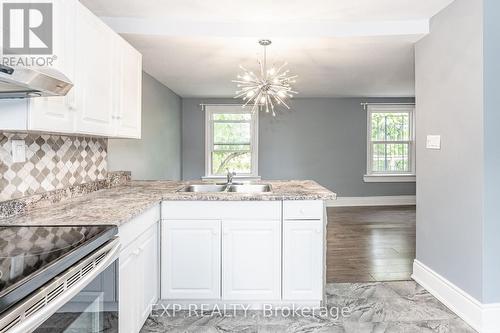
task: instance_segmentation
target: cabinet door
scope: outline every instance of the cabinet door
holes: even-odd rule
[[[118,53],[117,58],[121,59],[119,69],[119,104],[116,117],[117,123],[117,128],[116,135],[119,137],[134,138],[141,138],[141,132],[142,86],[142,55],[125,41],[120,38],[118,41]]]
[[[150,313],[152,305],[156,304],[158,299],[159,283],[159,244],[158,239],[159,235],[158,230],[159,224],[157,223],[150,228],[141,238],[139,245],[139,261],[136,268],[140,276],[137,283],[140,283],[142,291],[139,296],[138,305],[140,306],[139,331]]]
[[[119,306],[120,310],[119,319],[120,331],[129,332],[139,332],[145,321],[150,314],[151,306],[157,302],[158,298],[159,275],[158,266],[159,261],[158,234],[159,223],[156,223],[143,233],[132,243],[124,249],[120,255],[119,266]]]
[[[140,318],[138,305],[140,294],[142,291],[136,281],[140,278],[136,259],[137,255],[133,253],[133,249],[129,246],[126,250],[122,251],[119,258],[119,332],[135,332]]]
[[[53,53],[55,58],[52,68],[58,70],[70,79],[74,84],[75,80],[75,42],[76,31],[75,27],[76,11],[76,1],[72,0],[55,0],[53,3],[53,23],[54,27],[53,42]],[[66,96],[48,97],[33,98],[29,99],[29,107],[28,130],[57,132],[58,133],[74,133],[74,100],[76,87],[73,87]]]
[[[322,274],[323,260],[323,224],[321,220],[308,220],[304,221],[284,221],[283,229],[283,299],[288,300],[322,300],[323,278]]]
[[[77,89],[76,107],[77,111],[76,132],[84,134],[108,136],[112,135],[114,130],[113,115],[116,105],[114,100],[115,96],[113,86],[117,83],[113,81],[116,74],[116,65],[114,57],[116,44],[115,40],[116,36],[100,19],[95,16],[86,8],[78,2],[77,7],[76,32],[76,60],[76,76],[75,85]]]
[[[220,267],[221,246],[220,221],[208,220],[164,220],[162,224],[162,237],[165,241],[162,245],[162,266],[162,291],[162,299],[220,299]]]
[[[75,122],[73,109],[71,109],[70,102],[71,96],[64,96],[59,97],[40,97],[29,99],[29,118],[28,129],[34,131],[42,131],[60,133],[68,133],[70,134],[74,132],[74,122]]]
[[[281,296],[281,239],[280,220],[274,221],[223,221],[223,299],[230,300],[279,300]]]

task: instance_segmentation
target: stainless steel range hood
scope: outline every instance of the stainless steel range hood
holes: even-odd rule
[[[50,68],[22,67],[11,67],[0,64],[0,99],[11,98],[25,98],[47,96],[65,96],[71,89],[73,85],[67,77],[58,71]]]

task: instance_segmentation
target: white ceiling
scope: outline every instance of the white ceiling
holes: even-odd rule
[[[394,96],[414,96],[414,63],[413,44],[429,31],[429,18],[454,0],[257,0],[181,0],[175,1],[149,0],[80,0],[143,53],[144,70],[183,97],[228,97],[233,95],[235,87],[231,80],[235,78],[240,64],[256,68],[256,58],[262,53],[257,41],[261,37],[271,38],[274,42],[267,52],[271,61],[287,61],[292,72],[300,75],[296,87],[301,97]]]
[[[83,0],[82,2],[99,16],[132,17],[167,17],[195,21],[211,21],[215,22],[248,20],[253,21],[268,21],[315,20],[344,21],[401,20],[420,19],[426,19],[432,16],[453,0],[176,0]]]

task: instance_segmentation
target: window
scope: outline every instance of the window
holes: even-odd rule
[[[368,121],[367,132],[367,173],[364,178],[365,182],[408,182],[415,181],[415,158],[414,129],[414,106],[406,105],[367,105],[367,116]]]
[[[258,174],[258,112],[252,113],[248,107],[244,109],[240,106],[208,106],[206,108],[206,158],[205,173],[207,177],[225,176],[228,170],[236,172],[240,176],[256,177]]]

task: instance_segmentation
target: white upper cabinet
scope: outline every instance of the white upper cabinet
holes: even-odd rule
[[[103,22],[82,5],[79,3],[76,20],[76,36],[78,40],[76,48],[76,61],[78,70],[75,82],[76,92],[76,106],[77,110],[76,129],[78,133],[109,136],[113,135],[113,116],[115,104],[113,86],[120,83],[115,76],[115,38],[117,38]]]
[[[142,55],[77,0],[53,0],[54,34],[54,53],[56,57],[52,68],[59,70],[73,82],[74,86],[66,96],[37,98],[14,101],[0,99],[0,130],[40,131],[47,132],[129,138],[141,138],[142,59]]]
[[[118,71],[120,84],[118,86],[118,106],[114,115],[117,124],[115,136],[124,137],[141,138],[141,124],[142,86],[142,55],[125,41],[120,38],[117,42],[116,52],[119,66]]]
[[[74,110],[75,89],[73,88],[65,97],[46,97],[34,98],[26,100],[26,112],[30,113],[27,118],[27,129],[37,131],[57,132],[70,133],[74,131],[74,119],[75,115]],[[76,14],[76,3],[73,1],[58,0],[53,2],[53,60],[53,68],[63,73],[73,82],[75,81],[75,40],[76,28],[74,19]]]

